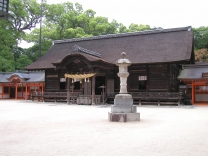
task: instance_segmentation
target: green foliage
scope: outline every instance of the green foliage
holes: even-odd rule
[[[39,23],[40,17],[40,4],[35,0],[10,0],[9,11],[10,9],[10,16],[9,21],[11,22],[13,29],[19,32],[23,32],[23,30],[31,30],[31,28],[33,28]],[[45,2],[44,0],[43,10],[45,10]]]
[[[17,46],[14,46],[12,50],[12,51],[14,58],[15,63],[17,60],[17,58],[18,60],[20,56],[25,53],[25,49],[22,48]]]
[[[39,45],[37,44],[34,45],[26,50],[25,54],[27,55],[30,60],[32,60],[32,62],[36,61],[38,58]]]
[[[16,69],[19,70],[23,70],[23,66],[24,67],[32,63],[32,62],[28,57],[27,55],[23,54],[21,55],[20,56],[15,63],[16,65]]]
[[[145,25],[139,24],[141,25],[135,24],[132,23],[129,27],[129,31],[132,32],[140,31],[149,30],[151,29],[149,25]]]
[[[7,46],[1,46],[0,51],[1,51],[0,54],[0,71],[2,72],[13,71],[15,70],[15,66],[14,57],[12,53],[11,54],[11,49]]]
[[[10,16],[9,16],[8,20],[0,20],[0,26],[1,24],[0,31],[0,71],[5,72],[10,71],[14,71],[16,67],[15,66],[15,61],[18,61],[21,57],[21,59],[26,58],[21,56],[25,53],[23,49],[19,47],[17,47],[18,41],[22,40],[25,35],[25,30],[31,30],[31,28],[33,28],[39,23],[41,15],[40,12],[40,4],[35,0],[10,0],[9,7],[9,12]],[[44,0],[43,11],[45,7],[45,2]],[[22,68],[22,67],[18,65],[18,68]],[[26,59],[25,62],[29,62]]]
[[[16,44],[15,33],[11,28],[11,26],[9,22],[5,20],[1,20],[0,23],[1,27],[0,28],[0,70],[1,72],[12,71],[15,69],[14,62],[14,57],[12,53],[11,52],[12,49],[14,44]]]
[[[201,49],[204,48],[208,48],[208,26],[206,27],[202,26],[204,27],[194,28],[193,27],[194,35],[194,42],[195,50]]]

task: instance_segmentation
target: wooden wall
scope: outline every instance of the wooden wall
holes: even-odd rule
[[[179,91],[179,80],[177,79],[179,72],[179,68],[174,64],[172,64],[169,66],[170,70],[170,76],[169,74],[170,78],[169,77],[170,81],[170,91],[175,92]]]
[[[159,65],[149,65],[149,73],[148,78],[149,82],[148,83],[149,87],[149,91],[168,91],[168,69],[167,64],[161,64]]]
[[[179,87],[179,82],[177,79],[177,75],[178,77],[179,70],[177,66],[173,64],[162,64],[140,65],[135,65],[135,64],[128,67],[128,71],[130,74],[127,80],[127,88],[128,92],[177,92]],[[65,70],[46,70],[45,73],[45,90],[48,91],[63,91],[61,90],[60,89],[60,78],[64,78]],[[118,72],[118,67],[114,65],[114,69],[111,70],[111,72],[106,72],[105,76],[106,82],[113,82],[114,87],[109,88],[113,88],[114,88],[114,92],[119,92],[120,88],[120,79],[117,74]],[[146,89],[140,89],[139,86],[139,76],[146,76]],[[109,79],[113,79],[113,81],[108,81]],[[107,88],[107,86],[109,87],[109,84],[105,84]],[[67,90],[62,90],[65,91]]]
[[[58,91],[59,89],[59,80],[60,82],[59,78],[59,74],[58,71],[54,70],[45,70],[45,91],[51,92],[52,91]]]

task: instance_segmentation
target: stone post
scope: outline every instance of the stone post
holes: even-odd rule
[[[116,64],[118,67],[119,65],[119,73],[117,74],[120,78],[120,92],[118,93],[123,94],[127,94],[127,78],[129,75],[128,70],[128,66],[132,65],[131,64],[131,62],[127,59],[125,58],[126,54],[127,53],[123,52],[121,54],[122,58],[117,61]]]
[[[128,66],[132,65],[131,64],[131,63],[128,59],[124,58],[126,57],[126,53],[124,52],[121,53],[122,58],[117,61],[115,65],[119,66],[119,71],[118,75],[120,78],[120,90],[119,94],[116,95],[114,101],[114,105],[111,106],[111,112],[108,113],[108,117],[110,121],[120,122],[135,121],[139,121],[140,119],[140,113],[137,113],[137,107],[133,105],[133,100],[131,95],[127,93],[127,78],[129,75],[128,70]]]

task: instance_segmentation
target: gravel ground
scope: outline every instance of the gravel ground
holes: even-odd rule
[[[208,156],[208,107],[147,107],[143,106],[136,109],[140,112],[141,121],[123,123],[113,122],[109,122],[107,118],[111,107],[106,105],[98,106],[70,105],[59,103],[39,103],[27,101],[0,100],[0,156],[112,156],[131,156],[192,156]]]

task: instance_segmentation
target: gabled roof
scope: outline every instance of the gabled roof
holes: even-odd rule
[[[198,63],[191,65],[183,65],[183,66],[182,70],[180,70],[178,78],[180,80],[197,80],[208,79],[208,77],[206,76],[208,72],[208,62],[204,62],[202,63]]]
[[[22,81],[20,82],[44,82],[45,80],[45,72],[43,71],[33,71],[29,72],[23,71],[17,71],[15,72],[0,72],[0,83],[6,83],[10,82],[10,78],[14,77],[12,76],[16,76],[19,77]]]
[[[152,30],[146,31],[129,33],[115,34],[96,36],[87,38],[83,38],[63,40],[59,40],[53,41],[53,44],[46,54],[33,63],[25,67],[26,70],[43,69],[52,68],[56,67],[51,63],[57,62],[57,60],[61,60],[67,56],[72,55],[74,47],[80,47],[88,51],[100,54],[100,58],[108,62],[109,63],[114,64],[120,57],[121,52],[126,52],[127,56],[125,57],[130,60],[134,64],[144,64],[159,63],[188,61],[193,62],[193,32],[191,27],[182,27],[184,28],[164,29]],[[84,55],[92,55],[86,53]]]

